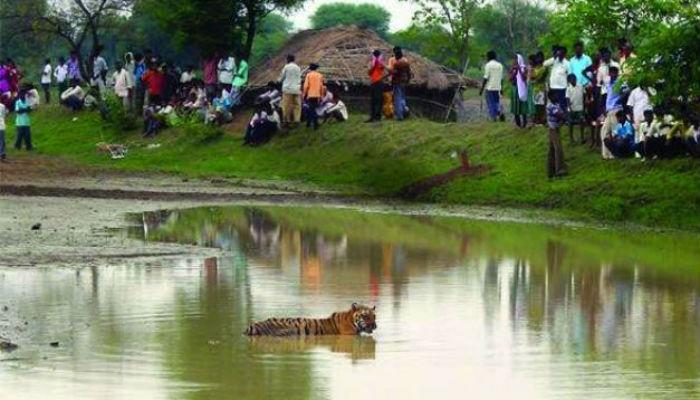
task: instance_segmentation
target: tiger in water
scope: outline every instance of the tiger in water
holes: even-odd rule
[[[249,326],[244,333],[249,336],[287,336],[310,335],[357,335],[363,332],[370,334],[377,328],[375,317],[375,311],[376,307],[370,307],[353,303],[348,311],[333,313],[330,317],[321,319],[297,318],[271,318],[264,321],[254,323]]]

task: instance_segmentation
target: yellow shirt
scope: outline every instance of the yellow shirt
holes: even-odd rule
[[[321,98],[323,94],[324,81],[323,77],[318,71],[312,71],[307,74],[305,79],[303,88],[304,98]]]

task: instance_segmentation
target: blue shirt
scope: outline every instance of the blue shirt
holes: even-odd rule
[[[634,129],[632,125],[629,121],[625,121],[625,123],[621,124],[618,123],[615,129],[615,136],[619,139],[626,141],[630,145],[634,143]]]
[[[137,83],[140,83],[145,72],[146,68],[146,66],[144,62],[138,62],[140,63],[136,63],[134,70],[134,75]]]
[[[23,100],[17,99],[15,106],[16,117],[15,121],[15,125],[19,127],[30,127],[30,122],[29,113],[20,113],[20,111],[28,111],[32,108]]]
[[[619,91],[614,89],[617,81],[611,81],[607,86],[606,112],[609,112],[621,109],[622,108],[621,99],[621,95]]]
[[[576,75],[577,83],[581,84],[582,86],[586,86],[590,81],[588,77],[584,74],[584,70],[592,65],[592,59],[587,55],[583,54],[579,59],[575,56],[569,59],[569,73]]]

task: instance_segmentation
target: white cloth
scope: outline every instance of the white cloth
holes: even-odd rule
[[[85,93],[81,86],[77,85],[77,86],[66,89],[60,96],[61,100],[64,101],[73,96],[77,97],[78,99],[83,100],[85,97]]]
[[[550,68],[549,85],[549,89],[566,89],[568,84],[568,80],[567,80],[569,68],[569,63],[567,59],[551,58],[545,61],[544,61],[543,65]]]
[[[57,66],[54,70],[54,79],[55,77],[57,83],[61,83],[65,82],[68,74],[68,68],[66,64],[62,64],[64,65],[57,65]]]
[[[114,90],[116,95],[121,98],[127,97],[129,93],[129,89],[133,87],[131,84],[130,74],[126,69],[122,68],[122,69],[118,71],[113,74],[114,86]]]
[[[292,94],[297,95],[301,94],[301,69],[297,64],[292,62],[285,65],[278,80],[282,83],[282,92],[285,94]]]
[[[484,65],[484,79],[487,81],[485,86],[485,90],[490,91],[498,91],[502,90],[503,71],[504,69],[502,64],[495,60],[491,60]]]
[[[628,99],[627,106],[631,107],[633,111],[634,124],[640,124],[644,119],[644,111],[652,109],[648,92],[640,87],[636,87],[630,94]]]
[[[232,84],[233,79],[236,72],[236,68],[235,59],[232,57],[228,57],[220,60],[219,61],[217,69],[218,71],[218,77],[219,83],[224,84]]]
[[[0,104],[0,131],[4,131],[6,128],[5,122],[5,118],[7,113],[5,106],[1,103]]]
[[[597,71],[597,83],[601,90],[601,94],[607,94],[607,87],[610,82],[609,68],[614,66],[619,68],[619,64],[613,61],[607,64],[601,61]]]
[[[580,112],[584,111],[584,92],[585,90],[583,86],[579,84],[575,85],[577,86],[568,85],[566,91],[566,97],[569,101],[569,107],[571,112]]]
[[[180,78],[180,83],[184,84],[187,83],[191,82],[193,78],[193,73],[187,71],[183,71]]]
[[[46,64],[43,69],[42,71],[41,80],[40,79],[41,84],[51,84],[52,80],[52,75],[53,69],[51,65],[52,64]]]

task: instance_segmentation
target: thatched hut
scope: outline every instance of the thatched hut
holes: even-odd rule
[[[326,78],[328,86],[333,90],[337,90],[346,103],[362,112],[366,112],[369,93],[368,87],[370,83],[367,71],[367,66],[372,50],[379,49],[388,58],[391,54],[393,46],[381,38],[374,31],[352,27],[338,27],[322,30],[305,30],[294,35],[276,55],[252,70],[250,84],[251,88],[264,86],[270,81],[276,81],[285,63],[287,54],[294,54],[299,65],[304,68],[313,62],[320,64],[320,71]],[[430,118],[440,119],[444,118],[457,90],[462,86],[475,84],[466,79],[459,73],[410,51],[403,52],[411,63],[414,78],[407,90],[409,105],[413,113]]]

